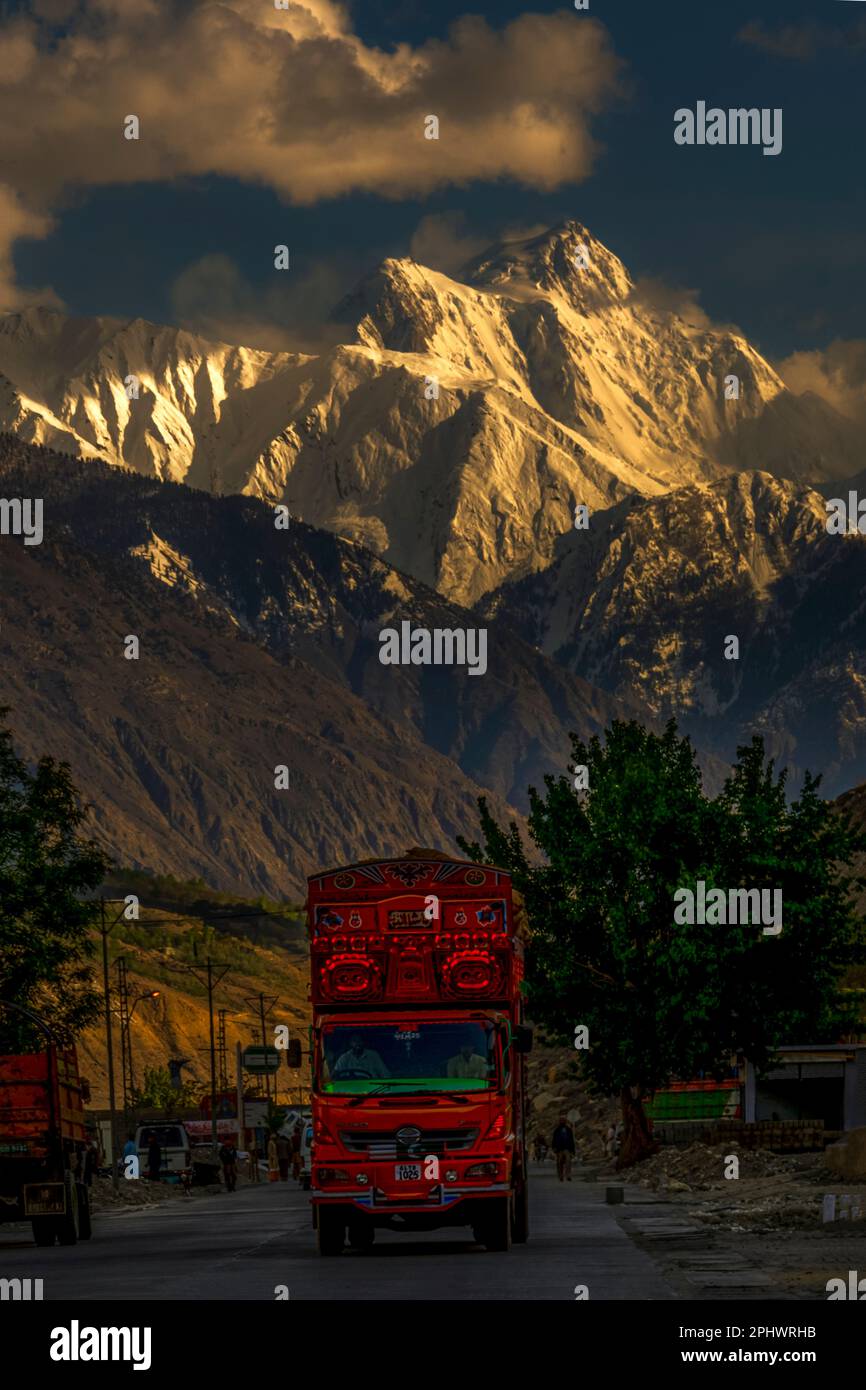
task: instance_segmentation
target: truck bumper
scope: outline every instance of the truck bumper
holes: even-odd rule
[[[379,1188],[366,1188],[338,1191],[310,1188],[314,1205],[345,1205],[369,1215],[428,1214],[443,1213],[456,1208],[461,1204],[505,1195],[511,1190],[508,1182],[466,1186],[445,1183],[431,1184],[431,1190],[425,1195],[408,1196]]]

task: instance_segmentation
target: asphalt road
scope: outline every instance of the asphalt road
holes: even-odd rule
[[[308,1198],[293,1182],[246,1187],[235,1192],[95,1215],[93,1240],[70,1248],[37,1249],[25,1227],[0,1227],[0,1277],[42,1278],[44,1300],[275,1300],[277,1286],[287,1286],[290,1300],[532,1299],[573,1301],[576,1285],[587,1285],[590,1300],[628,1299],[667,1300],[677,1296],[650,1255],[638,1247],[616,1220],[624,1209],[605,1206],[603,1186],[591,1183],[558,1184],[550,1164],[535,1167],[531,1179],[531,1234],[529,1243],[506,1254],[493,1254],[474,1244],[468,1227],[421,1234],[377,1231],[375,1245],[368,1254],[347,1249],[340,1257],[318,1257]]]

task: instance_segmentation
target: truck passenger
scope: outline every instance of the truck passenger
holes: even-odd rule
[[[485,1059],[473,1051],[473,1043],[469,1043],[462,1046],[458,1055],[450,1059],[447,1064],[446,1074],[448,1078],[468,1079],[466,1078],[486,1079],[488,1075],[488,1066]]]

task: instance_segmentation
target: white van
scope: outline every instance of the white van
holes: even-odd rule
[[[183,1124],[179,1122],[155,1122],[137,1127],[135,1143],[139,1159],[140,1175],[144,1179],[148,1173],[148,1154],[152,1135],[156,1136],[162,1152],[162,1161],[159,1177],[177,1181],[180,1174],[191,1167],[191,1141]]]

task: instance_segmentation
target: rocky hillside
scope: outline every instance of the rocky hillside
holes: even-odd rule
[[[485,790],[502,818],[525,806],[526,785],[568,767],[570,729],[591,735],[627,708],[574,677],[496,624],[488,624],[487,672],[475,678],[463,667],[382,666],[378,631],[404,620],[430,628],[476,627],[479,621],[358,546],[299,523],[277,532],[272,510],[254,498],[217,498],[100,465],[60,457],[8,437],[0,443],[0,495],[43,498],[45,536],[41,545],[26,546],[19,536],[0,537],[0,704],[9,705],[18,747],[32,759],[45,751],[68,761],[91,810],[96,836],[122,864],[187,878],[197,874],[218,887],[301,898],[304,876],[325,864],[390,853],[419,842],[453,850],[457,834],[477,832],[477,796]],[[140,639],[139,659],[124,659],[128,635]],[[275,767],[288,768],[289,787],[275,788]]]
[[[157,989],[160,998],[137,1003],[130,1026],[134,1082],[141,1087],[147,1068],[165,1070],[169,1058],[184,1058],[188,1064],[181,1074],[198,1096],[210,1092],[209,1023],[204,961],[209,953],[218,968],[229,967],[215,989],[214,1010],[225,1009],[229,1078],[233,1086],[236,1042],[244,1046],[262,1041],[257,999],[260,992],[277,1001],[267,1018],[268,1024],[288,1024],[291,1036],[305,1036],[309,1020],[307,947],[302,918],[297,916],[255,915],[259,903],[222,900],[202,888],[189,909],[172,900],[176,894],[162,895],[163,905],[154,907],[153,879],[120,872],[105,887],[112,896],[136,891],[142,902],[139,923],[119,922],[110,935],[111,982],[116,1004],[117,975],[114,968],[120,956],[126,961],[130,1001]],[[107,1060],[104,1020],[84,1032],[77,1044],[82,1072],[90,1081],[93,1107],[102,1108],[108,1105]],[[308,1070],[279,1072],[280,1097],[286,1100],[289,1088],[308,1084]],[[118,1106],[122,1100],[121,1055],[118,1019],[114,1017],[114,1047]],[[215,926],[213,914],[223,918]]]
[[[684,483],[707,481],[746,468],[811,482],[848,476],[862,466],[862,431],[812,395],[795,397],[741,333],[702,325],[658,305],[634,283],[622,263],[580,223],[569,222],[530,240],[496,246],[452,278],[409,260],[386,260],[335,311],[346,341],[316,357],[232,347],[139,320],[71,319],[49,310],[32,309],[0,318],[0,426],[29,441],[127,466],[145,475],[283,502],[308,523],[360,541],[389,563],[460,603],[470,604],[498,585],[547,565],[570,528],[576,502],[598,511],[633,493],[653,497]],[[725,378],[738,377],[739,399],[726,399]]]
[[[827,535],[824,497],[800,484],[751,471],[674,490],[656,499],[633,498],[591,518],[588,531],[574,531],[561,542],[559,559],[544,572],[502,588],[483,605],[526,640],[611,694],[637,702],[658,719],[675,715],[698,743],[727,760],[751,733],[763,733],[769,750],[797,776],[806,767],[825,774],[824,793],[833,794],[866,777],[866,614],[866,538],[856,533]],[[725,658],[727,637],[739,638],[739,659]]]

